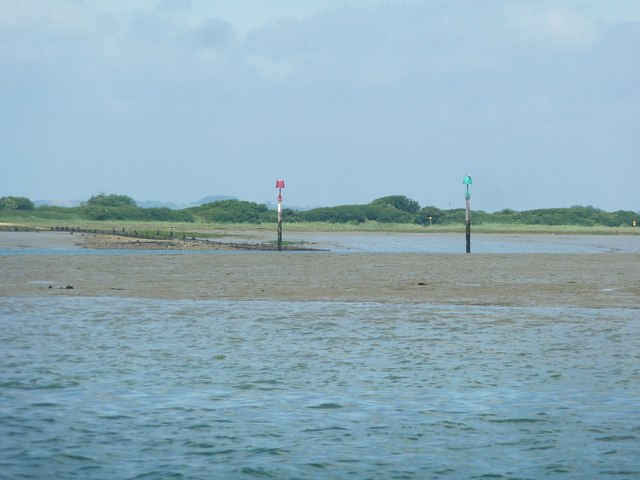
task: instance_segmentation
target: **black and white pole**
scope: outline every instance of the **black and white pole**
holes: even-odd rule
[[[469,185],[474,184],[470,176],[466,175],[464,178],[463,183],[466,187],[465,197],[466,203],[466,253],[471,253],[471,221],[470,198]]]
[[[282,250],[282,194],[281,192],[282,188],[285,188],[284,180],[280,179],[276,181],[276,188],[278,188],[278,192],[277,221],[277,250],[280,251]]]

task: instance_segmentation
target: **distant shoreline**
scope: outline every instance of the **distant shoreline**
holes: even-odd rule
[[[0,231],[64,231],[105,235],[125,232],[127,237],[137,238],[141,240],[148,238],[143,235],[135,235],[134,231],[159,231],[166,239],[179,240],[184,236],[213,240],[218,237],[233,236],[243,237],[257,235],[267,241],[275,241],[276,224],[266,223],[185,223],[118,221],[79,221],[67,224],[56,221],[33,220],[16,222],[0,222]],[[308,222],[285,223],[284,233],[304,233],[308,232],[319,233],[344,232],[355,233],[413,233],[422,234],[459,233],[464,232],[465,225],[440,225],[424,226],[413,224],[391,224],[372,222],[357,224],[346,223]],[[625,226],[619,227],[563,225],[493,224],[472,224],[472,233],[481,233],[503,235],[515,234],[584,235],[640,235],[640,227]],[[171,233],[175,234],[174,238],[167,238]]]
[[[83,234],[82,244],[84,248],[101,249],[156,250],[243,250],[266,251],[276,251],[278,247],[274,244],[259,242],[242,241],[234,242],[214,241],[206,239],[152,239],[125,237],[114,235]],[[282,246],[282,251],[321,251],[321,249],[317,249],[297,244],[291,244],[289,243]]]
[[[210,230],[199,236],[174,235],[168,238],[152,238],[125,233],[101,232],[73,227],[68,230],[32,230],[0,229],[0,254],[8,255],[35,253],[40,255],[80,249],[102,251],[161,251],[165,253],[176,252],[256,251],[277,252],[273,232],[267,229]],[[439,232],[435,233],[355,231],[306,231],[286,232],[281,249],[285,252],[380,253],[422,254],[454,254],[464,252],[464,232]],[[502,233],[478,232],[472,235],[472,252],[477,254],[602,253],[640,253],[640,235],[601,235],[554,233]]]
[[[50,225],[39,222],[12,223],[0,222],[0,232],[27,233],[49,233],[69,236],[67,244],[82,248],[104,250],[149,250],[184,251],[276,251],[276,226],[267,224],[177,224],[169,226],[162,222],[139,223],[127,222],[112,223],[81,222],[75,226]],[[393,226],[351,225],[347,226],[330,224],[299,223],[286,226],[282,251],[324,251],[333,249],[332,236],[347,235],[351,237],[361,235],[365,238],[371,235],[407,235],[407,239],[418,238],[424,235],[440,238],[464,234],[462,229],[429,227],[411,228],[399,228]],[[633,238],[640,233],[640,229],[605,229],[598,227],[567,228],[563,226],[534,229],[491,225],[472,228],[472,240],[494,237],[494,241],[501,242],[501,238],[529,236],[533,239],[549,237],[545,242],[560,242],[564,236],[618,236],[622,238]]]
[[[115,234],[93,229],[86,229],[71,227],[61,230],[55,230],[40,228],[23,228],[17,225],[12,225],[9,229],[7,224],[0,224],[0,232],[4,232],[9,235],[15,234],[21,237],[16,239],[15,247],[32,248],[41,248],[52,243],[57,247],[61,246],[103,250],[173,250],[178,251],[199,250],[203,251],[226,250],[277,251],[275,242],[258,241],[247,238],[240,238],[236,241],[225,241],[193,238],[146,238],[142,236]],[[282,251],[323,251],[324,249],[305,246],[303,242],[283,242]],[[28,234],[30,238],[23,237]],[[45,241],[40,242],[39,238]],[[46,240],[42,238],[46,236]]]

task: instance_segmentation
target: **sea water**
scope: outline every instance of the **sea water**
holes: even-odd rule
[[[485,307],[360,303],[246,301],[197,301],[100,298],[1,298],[0,303],[0,478],[113,479],[181,478],[188,479],[279,479],[572,478],[640,478],[640,319],[637,310],[611,309]]]

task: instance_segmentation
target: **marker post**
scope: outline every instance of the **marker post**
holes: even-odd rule
[[[281,192],[282,188],[285,188],[284,180],[280,179],[281,180],[276,180],[276,188],[278,188],[278,192],[277,223],[277,250],[280,251],[282,250],[282,196]]]
[[[471,253],[471,219],[470,202],[470,198],[469,185],[474,184],[470,176],[466,175],[464,178],[463,183],[466,187],[465,197],[466,205],[466,253]]]

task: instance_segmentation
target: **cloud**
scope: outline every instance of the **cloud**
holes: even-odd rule
[[[232,39],[233,31],[232,27],[229,23],[210,18],[205,21],[195,32],[195,36],[199,42],[207,48],[215,50],[227,47],[230,43]]]
[[[71,0],[67,1],[54,0],[43,2],[29,0],[15,1],[0,1],[0,58],[19,63],[33,63],[64,60],[70,55],[77,55],[96,47],[96,42],[100,42],[117,27],[112,18],[88,7],[80,1]]]
[[[156,7],[139,1],[131,9],[106,13],[81,1],[0,1],[0,95],[4,104],[0,122],[8,140],[0,146],[2,158],[18,158],[34,173],[45,159],[75,168],[92,195],[99,189],[157,199],[144,174],[153,172],[162,192],[184,202],[190,194],[176,181],[188,170],[194,198],[220,192],[262,202],[259,192],[265,176],[291,176],[288,192],[299,186],[302,204],[366,201],[385,194],[402,193],[445,208],[463,173],[479,178],[476,187],[493,193],[495,208],[518,208],[507,190],[529,171],[532,203],[541,184],[546,185],[548,198],[562,204],[561,180],[580,160],[585,177],[619,182],[623,171],[631,171],[637,146],[639,56],[640,24],[607,24],[564,1],[471,1],[396,3],[325,9],[312,14],[276,18],[240,36],[235,25],[214,8],[194,18],[195,2],[169,1]],[[28,175],[16,169],[4,176],[17,182]],[[603,202],[574,199],[567,202],[607,205]],[[125,181],[117,169],[133,172]],[[554,170],[553,179],[540,173]],[[610,188],[609,200],[620,191]]]
[[[87,7],[83,2],[74,0],[65,1],[57,0],[42,2],[35,0],[22,0],[18,2],[5,0],[0,3],[0,30],[2,37],[20,35],[26,32],[37,33],[41,39],[60,38],[78,39],[92,37],[108,29],[110,25],[109,18]]]
[[[158,9],[167,11],[172,12],[182,12],[189,11],[193,6],[193,0],[161,0],[158,4]]]
[[[272,72],[279,66],[280,80],[289,76],[294,81],[321,76],[324,85],[334,80],[345,85],[406,88],[403,82],[422,82],[492,71],[520,56],[546,56],[595,47],[600,40],[603,26],[582,12],[564,7],[540,6],[535,2],[521,2],[514,7],[511,2],[494,2],[480,6],[476,2],[453,2],[445,7],[439,4],[382,5],[369,8],[340,8],[302,19],[286,19],[270,23],[250,33],[242,46],[254,63]]]
[[[521,3],[507,8],[506,25],[507,31],[512,33],[514,38],[534,48],[551,48],[561,50],[577,50],[592,47],[600,40],[603,24],[599,22],[578,10],[560,6],[549,6],[535,4]]]

